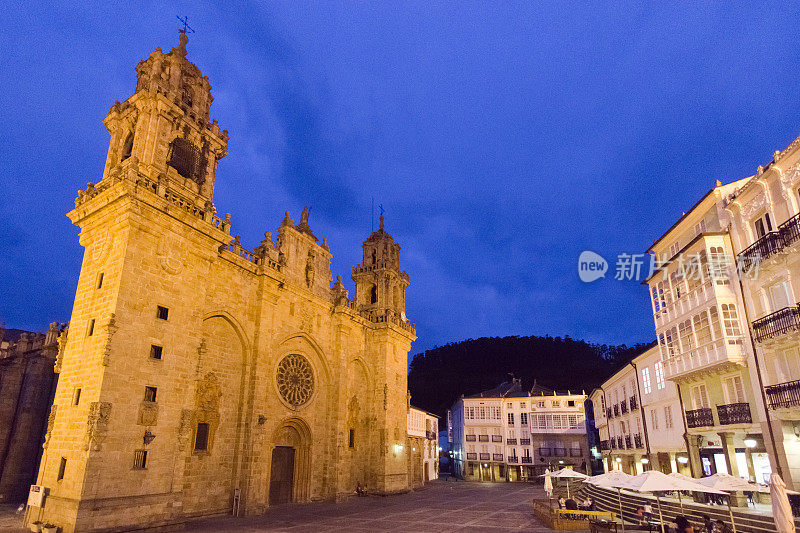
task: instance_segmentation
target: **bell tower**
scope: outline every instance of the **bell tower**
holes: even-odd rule
[[[384,218],[381,214],[379,230],[372,233],[368,239],[362,244],[363,252],[363,264],[352,268],[352,278],[356,285],[355,305],[358,310],[374,316],[385,316],[398,317],[405,322],[405,290],[410,282],[407,273],[399,269],[399,257],[400,247],[384,229]]]
[[[228,132],[220,129],[216,119],[209,121],[209,110],[213,99],[208,78],[186,58],[187,34],[180,33],[180,44],[165,54],[158,48],[136,66],[137,80],[135,93],[122,103],[116,101],[103,121],[111,136],[103,179],[129,158],[138,162],[138,171],[156,183],[165,185],[194,200],[199,207],[209,209],[212,205],[215,175],[217,161],[227,154]]]

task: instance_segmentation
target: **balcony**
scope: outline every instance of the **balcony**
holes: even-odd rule
[[[754,321],[752,324],[756,341],[760,342],[800,329],[800,307],[797,305],[784,308]]]
[[[492,460],[495,461],[502,462],[504,457],[503,454],[493,454],[492,456]]]
[[[613,418],[612,411],[612,409],[611,408],[607,408],[606,411],[607,418]]]
[[[692,428],[714,426],[713,414],[711,408],[701,408],[701,409],[686,411],[687,427]]]
[[[551,449],[546,447],[540,447],[539,450],[539,455],[543,457],[550,457],[551,455]]]
[[[532,457],[528,456],[523,456],[521,459],[523,464],[528,464],[532,463]]]
[[[579,448],[570,448],[570,452],[569,453],[570,457],[581,457],[582,455],[582,450]]]
[[[749,272],[763,261],[776,254],[784,247],[784,242],[779,227],[779,231],[773,231],[766,234],[760,238],[752,245],[738,255],[737,261],[742,272]]]
[[[619,406],[620,405],[616,404],[613,406],[614,416],[619,416]]]
[[[491,441],[494,442],[502,442],[503,440],[502,436],[500,435],[492,435],[491,437]]]
[[[740,366],[746,364],[746,355],[742,337],[723,337],[677,355],[667,358],[664,362],[665,377],[668,379],[700,372],[716,367]]]
[[[517,456],[508,456],[507,461],[509,463],[519,463],[519,457]]]
[[[639,449],[643,448],[642,442],[642,438],[641,434],[635,434],[633,438],[635,446],[635,448]]]
[[[616,439],[612,437],[609,442],[610,444],[610,449],[614,450],[617,449],[617,443]]]
[[[748,424],[752,423],[752,420],[749,403],[739,403],[720,405],[717,406],[717,412],[720,425],[744,424]]]
[[[765,387],[765,391],[767,395],[770,409],[776,409],[800,406],[800,380],[796,380]]]
[[[632,440],[630,435],[626,435],[628,436],[625,436],[625,445],[627,449],[631,449],[633,448],[632,444]]]
[[[529,438],[521,438],[520,441],[520,445],[530,445],[531,441]]]
[[[468,442],[475,442],[476,440],[476,435],[466,435],[464,439]]]
[[[554,453],[554,456],[559,457],[565,457],[567,456],[567,452],[565,448],[555,448],[553,449]]]
[[[602,440],[604,441],[600,441],[599,448],[602,451],[606,451],[610,449],[610,445],[608,440]]]
[[[631,411],[638,409],[638,405],[637,400],[635,395],[631,396],[629,400],[630,406]]]
[[[617,449],[621,449],[619,450],[625,449],[624,446],[624,442],[622,437],[620,436],[616,438],[617,442]]]
[[[489,436],[487,435],[478,435],[478,438],[479,442],[489,442]]]
[[[486,461],[490,460],[491,455],[488,453],[480,453],[480,460],[482,461]]]
[[[477,460],[477,453],[471,452],[469,452],[465,455],[467,455],[467,460]]]
[[[435,440],[437,439],[437,435],[435,431],[431,430],[426,430],[426,438],[429,440]]]
[[[620,404],[620,410],[622,414],[626,414],[628,411],[628,406],[627,401],[623,400]]]
[[[515,438],[507,438],[506,440],[506,444],[509,445],[517,445],[517,439]]]

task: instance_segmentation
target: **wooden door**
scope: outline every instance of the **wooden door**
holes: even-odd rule
[[[269,500],[270,505],[275,505],[292,502],[295,451],[294,447],[279,446],[273,449],[271,466]]]

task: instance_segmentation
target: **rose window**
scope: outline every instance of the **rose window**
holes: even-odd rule
[[[278,389],[283,399],[293,407],[300,407],[309,401],[313,392],[314,384],[314,378],[312,369],[309,362],[305,357],[295,354],[290,354],[283,358],[278,365],[277,370],[277,383]]]

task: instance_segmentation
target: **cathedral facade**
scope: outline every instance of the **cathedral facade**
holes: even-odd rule
[[[260,513],[273,504],[343,498],[360,485],[370,492],[389,493],[408,489],[406,441],[407,355],[416,332],[404,313],[408,275],[399,268],[399,248],[383,225],[363,243],[363,262],[350,272],[357,290],[351,299],[339,276],[332,284],[329,246],[313,234],[306,209],[296,223],[287,212],[274,236],[270,231],[252,253],[231,236],[231,218],[216,216],[213,199],[217,162],[226,155],[228,133],[208,118],[212,99],[208,80],[186,57],[187,36],[180,34],[180,45],[165,54],[159,48],[137,66],[137,89],[125,102],[115,102],[104,121],[111,138],[103,179],[80,192],[69,217],[79,228],[84,255],[69,329],[61,334],[56,364],[59,380],[48,424],[37,484],[47,491],[43,506],[30,508],[28,521],[52,522],[67,532],[169,526],[200,515]]]

